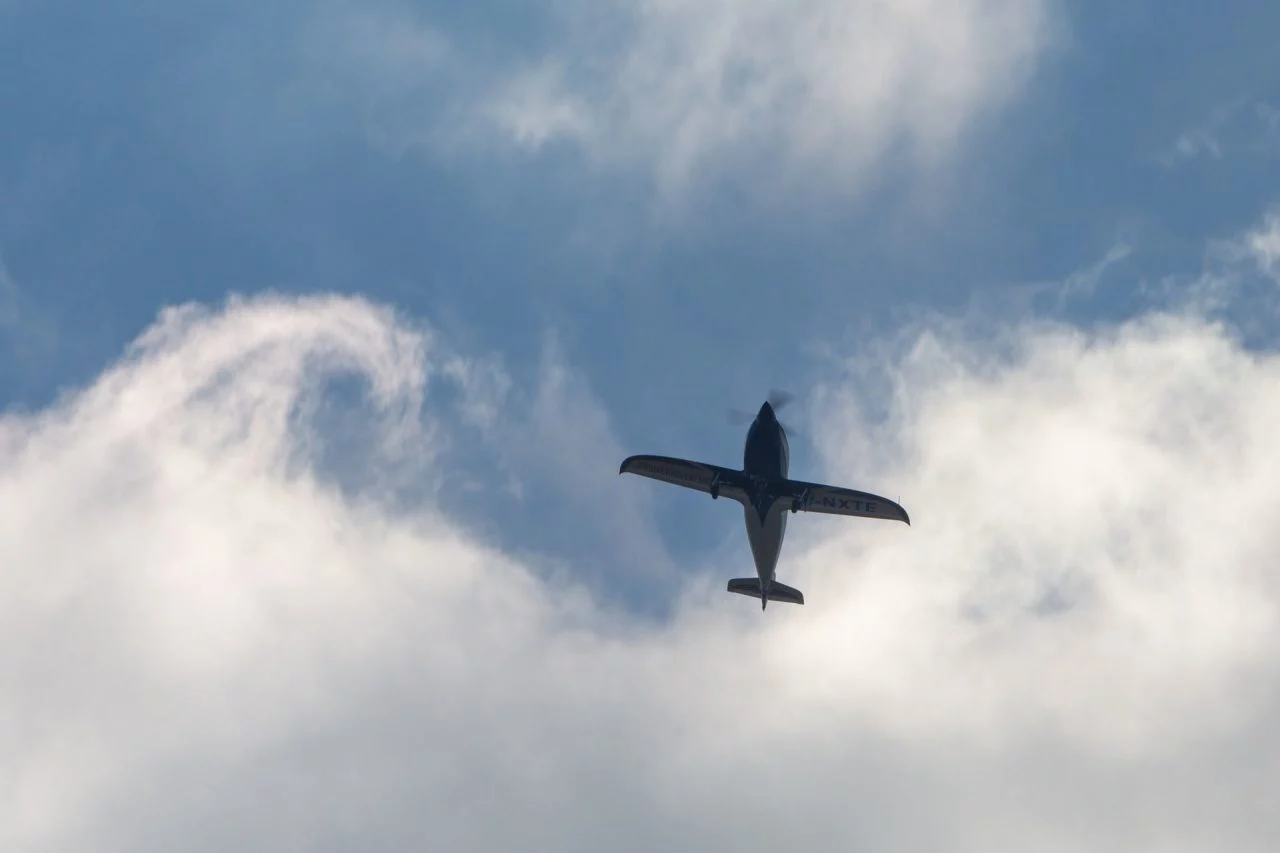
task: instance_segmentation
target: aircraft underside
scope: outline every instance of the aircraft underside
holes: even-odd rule
[[[803,593],[775,581],[775,572],[785,534],[788,513],[805,512],[902,521],[909,525],[911,519],[898,503],[876,495],[828,485],[788,479],[789,449],[785,433],[766,401],[749,430],[744,450],[743,469],[737,470],[673,457],[646,455],[627,457],[618,473],[630,473],[709,494],[713,499],[725,497],[743,504],[745,521],[757,577],[731,579],[727,591],[759,598],[764,609],[770,600],[804,604]]]
[[[730,582],[729,591],[760,598],[763,610],[771,598],[803,604],[803,596],[796,590],[785,588],[795,595],[774,594],[776,567],[785,535],[789,502],[785,499],[770,500],[766,498],[763,517],[759,507],[749,502],[744,503],[744,515],[748,539],[757,573],[754,586],[749,582],[754,579],[735,579]]]

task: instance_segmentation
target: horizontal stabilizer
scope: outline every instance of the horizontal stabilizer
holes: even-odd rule
[[[768,600],[804,605],[804,595],[798,590],[776,581],[771,581],[768,590]],[[727,591],[755,598],[761,598],[760,589],[760,582],[758,578],[739,578],[728,581]]]

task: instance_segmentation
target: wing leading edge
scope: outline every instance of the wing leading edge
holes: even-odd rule
[[[746,499],[747,493],[741,472],[719,466],[666,456],[646,455],[630,456],[622,462],[618,473],[630,473],[658,481],[680,486],[707,494],[713,494],[713,484],[718,495],[742,502]]]
[[[787,483],[794,490],[792,495],[800,500],[798,509],[802,511],[837,515],[902,521],[910,526],[910,518],[905,509],[896,502],[874,494],[829,485],[792,480]]]

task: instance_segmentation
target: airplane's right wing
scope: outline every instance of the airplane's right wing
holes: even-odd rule
[[[792,496],[801,498],[799,510],[809,512],[902,521],[910,526],[910,519],[905,509],[894,501],[872,494],[834,486],[790,480],[786,483],[791,489]]]
[[[718,495],[742,502],[746,499],[745,484],[741,472],[719,466],[671,457],[650,455],[630,456],[622,462],[619,473],[631,473],[651,479],[680,486],[711,495],[713,483],[717,484]]]

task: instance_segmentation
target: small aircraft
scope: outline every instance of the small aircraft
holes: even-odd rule
[[[630,473],[709,494],[714,500],[723,495],[744,505],[747,533],[758,577],[729,579],[727,591],[761,599],[763,611],[769,600],[804,604],[803,593],[775,580],[775,570],[786,528],[787,510],[902,521],[910,526],[909,514],[898,503],[873,494],[832,486],[788,479],[789,445],[784,427],[779,423],[775,410],[776,394],[762,404],[746,435],[743,469],[737,470],[671,457],[651,455],[632,455],[622,462],[619,473]]]

